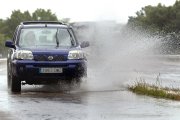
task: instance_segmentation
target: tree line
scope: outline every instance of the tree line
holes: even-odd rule
[[[169,53],[174,53],[175,51],[179,51],[177,52],[180,53],[179,47],[180,43],[180,1],[178,0],[171,6],[167,6],[163,5],[160,3],[156,6],[153,6],[149,5],[144,7],[139,11],[136,12],[136,16],[130,16],[127,24],[133,29],[139,29],[143,31],[147,31],[152,34],[157,34],[162,37],[164,37],[164,41],[162,42],[167,43],[163,45],[165,49],[165,46],[168,52],[169,50]]]
[[[156,30],[162,31],[166,33],[174,32],[179,33],[180,31],[180,1],[176,1],[173,6],[167,6],[163,5],[160,3],[156,6],[151,6],[151,5],[143,7],[141,10],[136,12],[136,16],[130,16],[128,22],[128,24],[135,25],[136,27],[139,26],[145,29],[150,28],[154,28]]]

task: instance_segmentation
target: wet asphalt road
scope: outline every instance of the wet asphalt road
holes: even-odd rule
[[[53,86],[23,86],[21,94],[11,94],[7,92],[6,77],[6,64],[0,64],[0,115],[3,111],[3,115],[0,116],[0,120],[6,119],[19,120],[153,120],[180,120],[180,102],[161,99],[157,99],[145,96],[140,96],[132,93],[127,90],[126,86],[123,85],[118,88],[120,89],[111,89],[112,87],[108,89],[88,89],[82,88],[74,90],[69,91],[60,89]],[[146,79],[149,82],[154,82],[159,72],[160,74],[160,78],[163,86],[168,86],[179,87],[180,83],[180,63],[177,61],[162,61],[155,65],[154,69],[138,70],[138,72],[134,72],[136,78],[139,76]],[[126,83],[131,83],[130,81],[126,81]]]

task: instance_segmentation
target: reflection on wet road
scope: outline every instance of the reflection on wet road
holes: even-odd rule
[[[120,120],[145,120],[180,120],[180,113],[179,115],[180,108],[180,102],[176,101],[172,101],[160,99],[157,99],[145,96],[140,96],[132,93],[126,90],[126,88],[120,88],[119,90],[107,89],[101,90],[85,89],[83,88],[75,90],[69,91],[57,90],[55,86],[23,86],[21,94],[11,94],[7,92],[6,83],[6,65],[0,64],[0,101],[1,111],[5,112],[10,113],[12,119],[17,120]],[[171,85],[177,87],[180,85],[179,79],[180,77],[179,73],[180,67],[180,63],[176,62],[170,62],[168,61],[161,64],[158,63],[159,66],[155,67],[157,69],[144,71],[139,70],[138,75],[147,79],[147,81],[154,80],[159,71],[161,73],[161,78],[163,82],[163,85]]]

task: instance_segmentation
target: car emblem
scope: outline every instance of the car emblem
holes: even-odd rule
[[[49,61],[53,60],[53,56],[48,56],[48,60],[51,60]]]

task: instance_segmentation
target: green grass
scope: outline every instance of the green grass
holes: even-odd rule
[[[133,85],[132,86],[128,86],[128,89],[133,92],[137,94],[151,96],[157,98],[161,98],[175,100],[180,100],[180,91],[179,89],[167,88],[168,87],[164,88],[158,85],[155,85],[149,84],[144,81],[139,81],[137,82]]]

